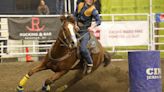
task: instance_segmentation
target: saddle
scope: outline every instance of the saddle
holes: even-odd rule
[[[90,35],[90,40],[88,42],[87,47],[89,50],[91,54],[98,54],[100,51],[99,46],[98,48],[99,44],[97,39],[91,32]],[[73,64],[71,68],[73,68],[78,64],[81,62],[83,63],[83,74],[86,74],[87,68],[87,63],[83,61],[86,61],[84,60],[81,61],[81,55],[80,57],[79,47],[77,51],[77,56],[78,58],[74,64]]]
[[[87,46],[91,53],[92,54],[97,54],[101,51],[100,50],[98,46],[98,42],[96,37],[91,33],[90,34],[90,40],[88,42]]]

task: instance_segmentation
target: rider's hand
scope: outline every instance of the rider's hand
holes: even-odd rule
[[[78,31],[81,29],[76,25],[75,26],[75,30]]]
[[[88,31],[92,31],[96,28],[98,27],[96,23],[93,23],[88,29]]]
[[[93,27],[92,26],[88,28],[88,31],[92,31],[93,29]]]
[[[75,30],[77,31],[81,30],[80,29],[77,24],[77,22],[75,22]]]

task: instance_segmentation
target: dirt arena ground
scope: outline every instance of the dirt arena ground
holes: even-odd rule
[[[128,92],[129,85],[128,72],[128,63],[127,61],[124,61],[120,62],[112,62],[109,66],[105,68],[101,66],[100,66],[98,70],[97,70],[92,74],[86,77],[80,81],[75,85],[65,92]],[[1,63],[0,66],[0,92],[16,92],[15,89],[17,85],[20,80],[28,71],[30,69],[38,64],[39,62],[26,63],[24,62],[15,62],[11,63]],[[31,77],[29,81],[27,83],[25,87],[25,92],[39,92],[40,89],[45,79],[52,75],[53,73],[52,71],[47,70],[38,73]],[[71,71],[56,82],[55,86],[59,86],[64,84],[67,81],[73,77],[76,71]],[[162,61],[161,67],[162,65],[162,70],[164,70],[164,61]],[[163,79],[161,80],[164,81],[164,74],[162,74]],[[164,84],[163,87],[164,89]],[[164,90],[162,91],[163,92],[164,92]]]

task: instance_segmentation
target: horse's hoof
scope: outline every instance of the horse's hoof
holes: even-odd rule
[[[16,88],[17,92],[24,92],[24,88],[20,86],[17,86],[17,90]]]
[[[42,88],[42,92],[50,92],[50,86],[48,84],[47,86],[43,86]]]

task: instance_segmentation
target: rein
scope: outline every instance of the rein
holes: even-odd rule
[[[71,51],[68,52],[63,56],[59,58],[53,58],[52,55],[52,46],[51,49],[49,51],[48,55],[51,60],[58,61],[56,62],[62,61],[70,57],[73,51],[69,52]],[[59,39],[62,43],[63,44],[65,44],[63,45],[69,48],[69,46],[60,36],[58,37]],[[64,39],[66,39],[65,33],[63,32]],[[53,45],[54,45],[54,44],[53,43]]]
[[[66,54],[63,56],[59,58],[53,58],[52,55],[52,48],[51,48],[48,53],[49,58],[52,60],[57,61],[57,62],[62,61],[66,59],[71,56],[71,54],[73,51],[70,52],[70,51]]]
[[[52,55],[52,47],[49,51],[48,55],[51,60],[58,61],[56,62],[62,61],[70,57],[73,51],[69,52],[71,51],[68,52],[63,56],[59,58],[53,58]],[[68,47],[69,46],[65,43],[67,42],[63,42],[65,41],[60,38],[62,37],[59,37],[59,39],[64,45]],[[80,36],[80,38],[78,38],[78,42],[79,41],[89,32],[85,33],[84,35]]]
[[[81,37],[79,33],[75,33],[78,34],[80,37],[76,40],[80,41],[84,36],[85,38],[85,35],[89,32],[87,32],[83,35]]]
[[[59,39],[64,45],[64,46],[69,47],[67,43],[62,39],[61,38],[60,36]]]
[[[59,40],[63,43],[61,44],[65,44],[63,45],[69,48],[69,44],[70,44],[72,43],[68,41],[64,31],[62,32],[64,39],[64,40],[59,36],[59,38],[58,36]],[[63,28],[62,28],[63,30],[65,29]],[[66,42],[64,41],[65,40],[66,40]]]

